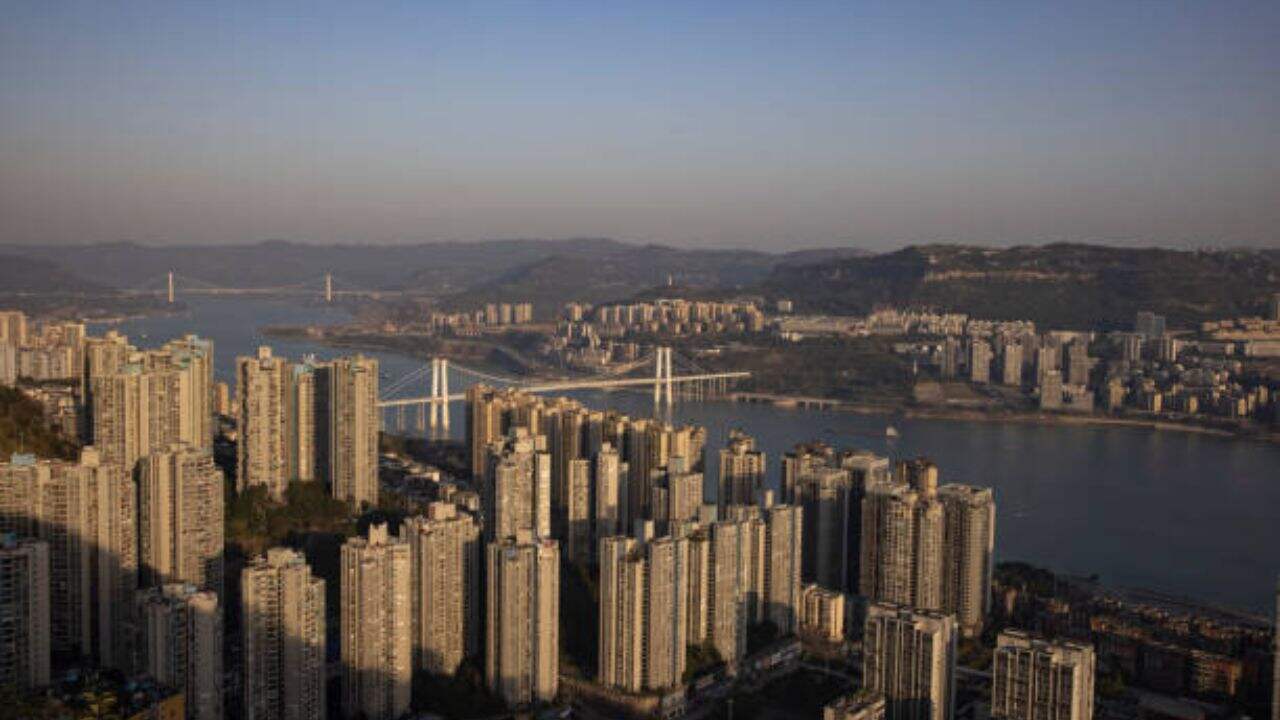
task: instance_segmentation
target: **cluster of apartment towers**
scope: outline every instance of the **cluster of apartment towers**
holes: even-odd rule
[[[145,351],[132,346],[124,336],[113,332],[84,339],[78,398],[83,447],[76,461],[40,459],[19,452],[0,463],[0,618],[0,684],[32,689],[49,685],[53,667],[97,667],[150,678],[182,695],[187,718],[223,718],[226,680],[223,674],[225,475],[213,456],[217,412],[228,410],[213,380],[214,348],[210,341],[191,335]],[[260,487],[279,500],[291,481],[323,480],[335,496],[357,507],[377,502],[377,362],[360,356],[324,362],[286,363],[263,348],[256,357],[237,360],[238,488]],[[301,555],[280,547],[252,561],[242,575],[246,700],[252,717],[321,717],[324,711],[324,583],[313,579]]]
[[[780,491],[766,490],[766,456],[738,432],[721,451],[715,503],[703,502],[705,430],[590,410],[574,401],[475,387],[467,392],[467,431],[474,488],[460,490],[403,523],[395,536],[382,524],[343,544],[340,561],[341,706],[346,717],[396,718],[408,711],[414,674],[451,675],[469,658],[482,658],[489,690],[514,707],[553,700],[559,683],[561,561],[596,566],[599,574],[598,682],[628,693],[664,692],[682,684],[690,645],[713,649],[732,674],[746,656],[748,628],[767,623],[783,635],[807,631],[842,637],[845,615],[861,618],[865,690],[828,708],[844,717],[944,720],[952,715],[956,637],[980,632],[990,599],[995,507],[989,489],[938,484],[938,470],[925,460],[897,464],[869,453],[802,445],[784,458]],[[187,718],[223,716],[223,475],[212,459],[212,345],[193,336],[144,352],[110,335],[87,343],[85,357],[86,448],[76,463],[17,456],[0,466],[0,610],[16,621],[0,625],[0,680],[34,688],[49,683],[51,655],[150,676],[185,693]],[[278,499],[293,479],[324,480],[336,496],[356,505],[377,502],[377,364],[364,358],[294,365],[263,351],[237,362],[238,490],[261,486]],[[242,688],[245,718],[323,718],[325,714],[325,591],[300,553],[275,547],[247,564],[240,581]],[[1091,649],[1005,633],[997,650],[992,712],[996,717],[1090,718],[1093,674]],[[846,614],[845,601],[856,596],[859,612]]]

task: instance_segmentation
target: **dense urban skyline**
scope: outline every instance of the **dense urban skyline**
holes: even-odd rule
[[[1269,3],[899,5],[821,2],[798,5],[719,3],[478,5],[394,3],[356,9],[329,3],[292,6],[7,3],[0,15],[0,242],[44,244],[131,240],[165,244],[250,242],[271,237],[314,242],[415,242],[456,239],[601,236],[693,246],[740,246],[775,249],[851,244],[874,249],[941,240],[997,243],[1087,240],[1181,245],[1276,245],[1280,102],[1272,89],[1280,58],[1273,42],[1280,9]]]

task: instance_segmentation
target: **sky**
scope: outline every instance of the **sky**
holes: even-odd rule
[[[72,2],[9,0],[0,4],[0,243],[49,244],[131,241],[159,244],[243,243],[275,238],[321,243],[385,243],[546,237],[603,237],[695,247],[745,247],[778,250],[837,245],[884,249],[920,242],[1030,243],[1081,241],[1179,246],[1280,245],[1280,2],[804,2],[343,2]]]

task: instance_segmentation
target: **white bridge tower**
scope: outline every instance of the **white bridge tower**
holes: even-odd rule
[[[448,396],[449,396],[448,379],[448,358],[433,357],[429,424],[432,429],[440,425],[447,430],[450,424]]]

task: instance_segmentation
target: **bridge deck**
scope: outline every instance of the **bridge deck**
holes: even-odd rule
[[[591,389],[621,387],[663,386],[668,380],[656,378],[628,378],[624,379],[567,381],[540,383],[513,386],[512,389],[536,393],[583,389]],[[670,382],[674,384],[723,379],[735,379],[749,377],[751,372],[740,371],[738,372],[710,373],[670,377]],[[383,400],[378,402],[378,408],[398,407],[423,404],[430,404],[438,401],[435,397],[419,397]],[[465,399],[465,393],[455,393],[447,396],[446,400],[451,402]]]

